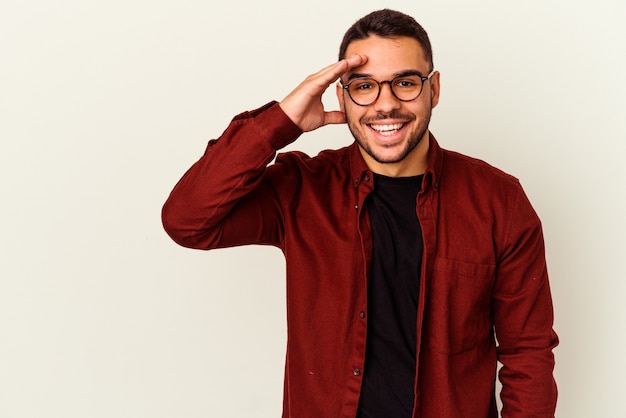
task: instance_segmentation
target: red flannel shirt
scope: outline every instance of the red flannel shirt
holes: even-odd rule
[[[367,281],[372,249],[371,231],[365,201],[374,186],[373,178],[355,144],[338,150],[325,151],[313,158],[297,152],[279,154],[274,164],[268,166],[278,150],[303,134],[274,102],[259,109],[238,115],[219,139],[210,141],[205,153],[179,181],[163,208],[164,229],[179,244],[190,248],[208,249],[249,244],[265,244],[280,247],[286,259],[288,340],[285,373],[283,416],[288,418],[355,417],[364,369],[367,321]],[[553,330],[553,314],[540,221],[516,179],[478,160],[441,149],[431,134],[429,142],[428,165],[415,207],[423,233],[424,248],[417,324],[418,342],[414,418],[496,418],[495,381],[497,360],[501,362],[503,417],[554,417],[557,393],[553,375],[554,360],[552,350],[559,342]]]

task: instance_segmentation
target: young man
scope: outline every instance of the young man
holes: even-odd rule
[[[286,258],[288,342],[285,374],[284,417],[469,418],[496,417],[495,382],[497,361],[501,362],[503,417],[554,417],[556,398],[552,349],[557,345],[540,222],[517,180],[481,161],[442,149],[428,129],[431,112],[439,101],[440,77],[433,67],[431,47],[426,32],[409,15],[383,9],[365,16],[348,30],[341,45],[339,61],[310,76],[280,103],[272,102],[259,109],[238,115],[219,139],[210,141],[205,154],[179,181],[163,208],[163,226],[174,240],[185,247],[208,249],[248,244],[269,244],[281,248]],[[323,152],[312,158],[296,152],[282,154],[268,167],[277,150],[296,140],[304,132],[337,123],[346,123],[356,141],[349,147]],[[341,111],[326,111],[320,98],[325,90],[339,79],[336,89]]]

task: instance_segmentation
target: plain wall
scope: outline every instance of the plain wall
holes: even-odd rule
[[[519,178],[543,222],[560,345],[556,351],[560,395],[557,416],[566,418],[625,417],[626,317],[625,127],[626,7],[622,0],[570,1],[376,1],[260,2],[155,1],[150,0],[0,2],[0,418],[280,417],[285,339],[284,264],[279,250],[259,246],[206,252],[184,249],[171,242],[160,226],[160,208],[174,184],[204,150],[207,140],[219,136],[235,114],[282,98],[306,76],[335,61],[339,41],[350,23],[372,10],[389,6],[409,13],[425,26],[433,42],[435,66],[441,72],[442,96],[430,126],[442,146],[484,159]],[[352,140],[345,126],[331,126],[305,135],[289,147],[315,154],[321,149],[348,145]],[[333,87],[325,101],[336,109]]]

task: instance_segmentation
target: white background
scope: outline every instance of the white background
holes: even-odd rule
[[[219,135],[233,115],[283,97],[307,75],[334,61],[343,32],[360,16],[382,7],[396,8],[415,16],[431,35],[436,68],[441,72],[442,96],[430,126],[442,145],[489,161],[520,179],[543,221],[560,344],[556,351],[559,392],[558,418],[626,417],[626,324],[625,124],[626,3],[620,0],[440,1],[395,1],[239,2],[116,0],[1,1],[0,15],[0,418],[201,417],[280,417],[285,340],[284,269],[281,253],[274,248],[252,247],[204,252],[179,248],[163,233],[159,209],[178,178],[201,155],[208,140]],[[323,148],[345,146],[352,140],[345,126],[332,126],[306,135],[290,147],[314,154]],[[327,103],[336,108],[333,91]]]

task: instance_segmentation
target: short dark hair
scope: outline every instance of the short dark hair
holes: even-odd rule
[[[386,9],[382,9],[371,13],[363,17],[354,23],[346,32],[340,46],[339,53],[339,60],[344,59],[348,45],[354,41],[366,39],[370,36],[374,35],[385,38],[403,37],[402,36],[413,38],[418,41],[424,52],[424,57],[431,67],[430,70],[433,70],[433,57],[431,44],[427,33],[424,29],[415,19],[408,15],[394,10]]]

